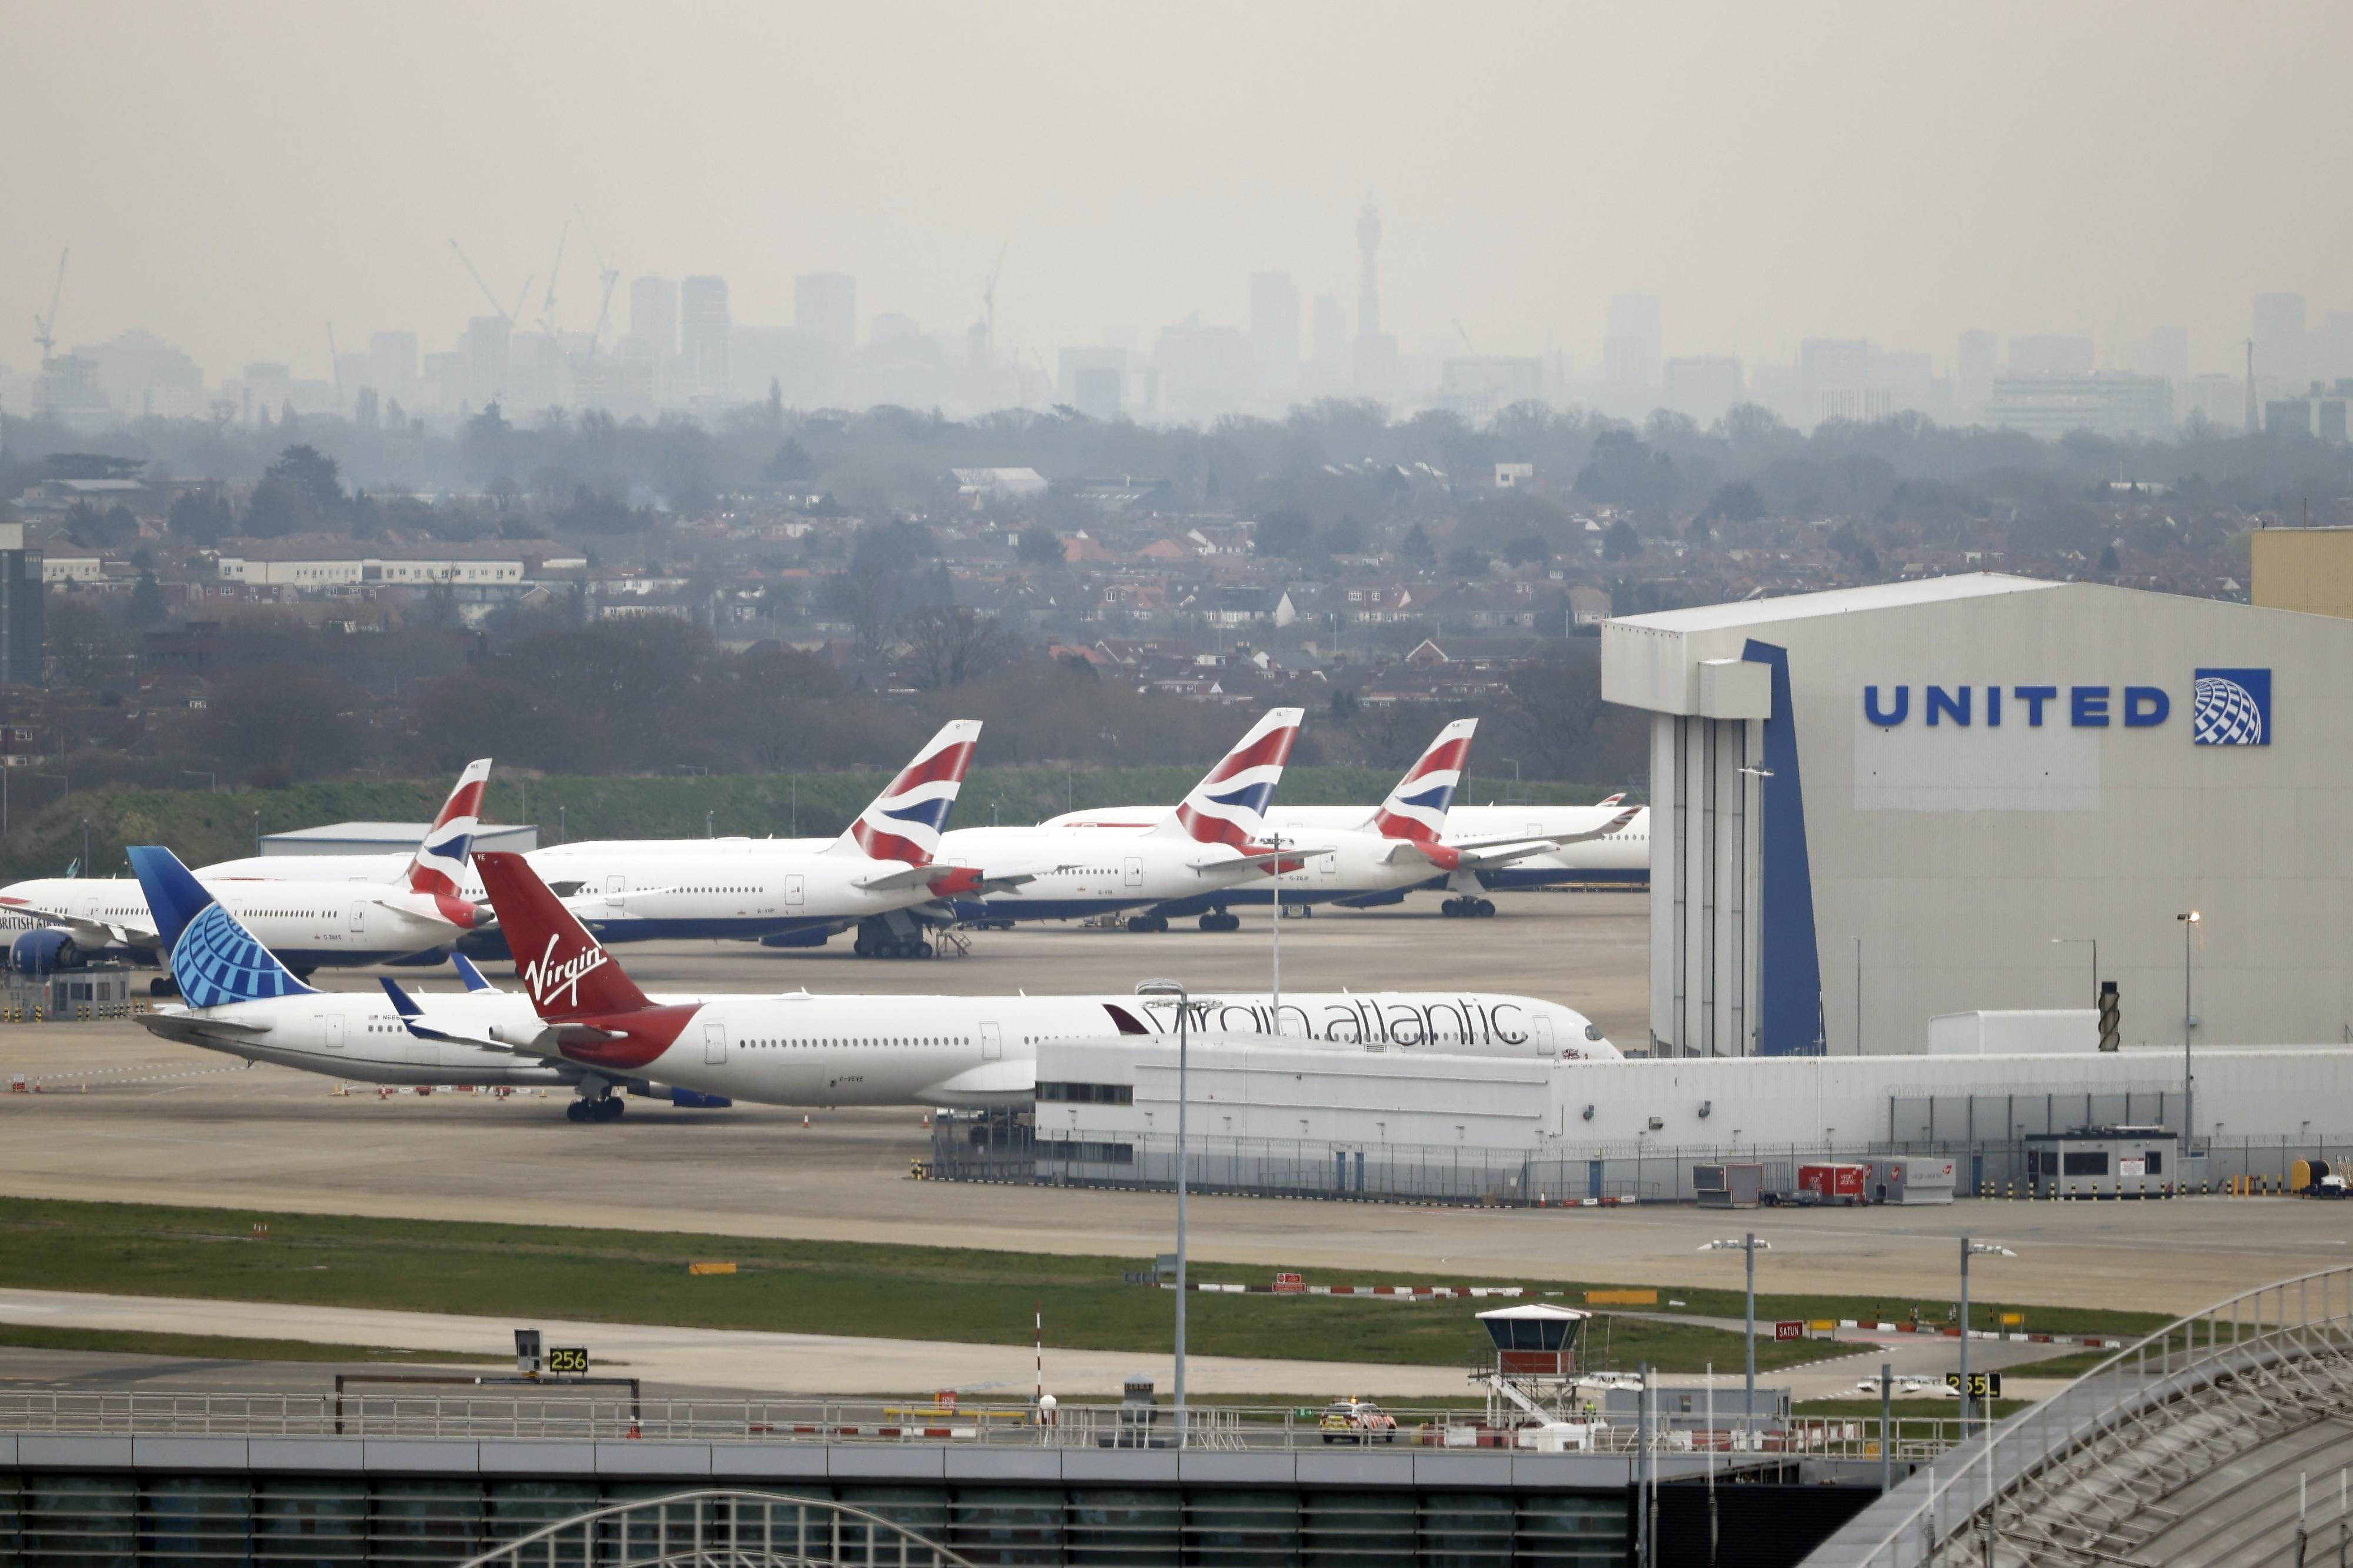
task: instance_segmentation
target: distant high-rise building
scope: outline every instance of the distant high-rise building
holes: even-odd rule
[[[1664,363],[1664,406],[1686,415],[1704,425],[1713,423],[1743,399],[1745,390],[1742,363],[1736,358],[1725,356],[1692,356],[1667,359]]]
[[[1359,395],[1386,399],[1400,391],[1397,338],[1382,331],[1377,272],[1377,253],[1383,232],[1380,219],[1368,194],[1356,226],[1361,261],[1357,330],[1355,342],[1354,386]]]
[[[1998,366],[1997,339],[1990,331],[1974,330],[1962,331],[1957,342],[1955,367],[1955,396],[1961,408],[1973,417],[1989,400]]]
[[[1345,363],[1346,352],[1346,331],[1344,312],[1335,295],[1324,292],[1314,299],[1313,319],[1313,356],[1318,364],[1335,370]]]
[[[635,339],[659,362],[670,359],[678,353],[680,298],[679,286],[673,281],[656,275],[633,279],[630,290],[630,336]]]
[[[26,548],[25,529],[22,523],[0,524],[0,686],[43,686],[45,625],[43,552]]]
[[[2353,377],[2353,312],[2330,312],[2311,331],[2306,342],[2306,373],[2309,379],[2328,383]]]
[[[1654,295],[1628,293],[1613,297],[1609,304],[1609,329],[1603,343],[1603,374],[1606,400],[1614,411],[1628,414],[1643,414],[1651,401],[1662,344],[1662,311],[1660,299]]]
[[[472,317],[461,340],[465,387],[464,399],[480,405],[500,400],[507,395],[511,324],[505,316]],[[253,365],[248,367],[247,378],[249,383],[256,380]]]
[[[1112,419],[1124,412],[1128,354],[1124,348],[1108,345],[1060,349],[1059,356],[1058,397],[1060,402],[1093,419]]]
[[[2091,374],[2094,365],[2094,344],[2090,338],[2053,335],[2013,337],[2010,340],[2008,371],[2010,375],[2051,375],[2081,376]]]
[[[1867,340],[1807,339],[1800,344],[1800,370],[1807,411],[1813,419],[1870,419],[1882,416],[1891,405],[1886,398],[1871,398],[1871,354]]]
[[[417,339],[414,333],[403,331],[373,333],[369,342],[368,367],[372,383],[389,396],[406,396],[417,376]]]
[[[691,394],[702,395],[723,395],[730,390],[729,368],[732,323],[727,283],[720,277],[702,275],[684,279],[680,290],[680,356]]]
[[[2186,380],[2189,374],[2189,348],[2187,329],[2179,326],[2159,326],[2153,329],[2150,336],[2148,371],[2174,382]]]
[[[845,352],[857,346],[857,282],[853,276],[836,273],[813,273],[797,276],[795,284],[796,327]]]
[[[1297,380],[1300,332],[1299,292],[1289,273],[1262,272],[1252,274],[1250,282],[1250,332],[1252,348],[1259,357],[1270,386],[1280,391],[1292,387]]]
[[[2254,346],[2254,374],[2263,381],[2283,388],[2301,388],[2307,376],[2306,301],[2301,294],[2275,293],[2256,296],[2253,302],[2252,335]]]

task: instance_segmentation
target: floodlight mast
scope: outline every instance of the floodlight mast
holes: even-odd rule
[[[1188,1446],[1188,1425],[1186,1395],[1187,1260],[1187,1230],[1188,1058],[1189,990],[1182,982],[1157,978],[1138,984],[1134,994],[1140,996],[1174,996],[1177,999],[1178,1085],[1176,1186],[1176,1269],[1174,1327],[1174,1373],[1173,1407],[1179,1449]]]
[[[1744,1429],[1753,1431],[1754,1404],[1756,1390],[1756,1365],[1755,1257],[1757,1250],[1771,1250],[1771,1243],[1758,1239],[1754,1233],[1748,1233],[1740,1240],[1720,1239],[1704,1244],[1699,1250],[1742,1250],[1746,1255],[1746,1331],[1745,1334],[1746,1408],[1743,1416]]]

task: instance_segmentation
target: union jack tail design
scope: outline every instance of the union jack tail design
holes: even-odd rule
[[[1383,837],[1433,844],[1441,837],[1478,721],[1467,718],[1447,724],[1387,798],[1374,817],[1373,827]]]
[[[465,882],[468,860],[493,760],[486,758],[470,762],[411,860],[406,879],[410,891],[425,895],[457,896]]]
[[[1303,709],[1280,708],[1270,710],[1190,793],[1173,815],[1154,830],[1156,837],[1185,837],[1202,843],[1249,847],[1263,826],[1263,816],[1300,731]]]
[[[938,850],[942,832],[966,774],[982,725],[980,721],[954,721],[945,725],[828,850],[919,867],[929,865]]]

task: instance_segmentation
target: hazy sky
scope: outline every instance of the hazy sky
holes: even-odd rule
[[[1785,360],[1804,335],[1860,336],[1948,358],[1958,329],[2086,334],[2106,351],[2163,321],[2189,327],[2195,369],[2230,367],[2255,291],[2302,290],[2316,312],[2353,308],[2353,137],[2341,94],[2353,16],[2343,4],[1294,5],[128,5],[0,0],[10,73],[0,100],[0,362],[27,368],[60,246],[72,247],[59,335],[78,344],[144,325],[184,345],[216,377],[261,358],[324,376],[328,323],[350,353],[375,329],[410,328],[435,352],[486,307],[448,246],[453,235],[509,299],[530,273],[534,317],[560,226],[578,203],[623,271],[725,275],[738,322],[789,324],[796,272],[855,272],[862,316],[888,310],[960,333],[1000,248],[999,342],[1039,353],[1183,318],[1241,324],[1250,271],[1278,268],[1355,308],[1354,215],[1369,189],[1382,211],[1385,323],[1411,352],[1460,321],[1483,353],[1564,350],[1591,367],[1612,292],[1662,294],[1668,351]],[[559,289],[559,325],[593,323],[596,284],[575,227]]]

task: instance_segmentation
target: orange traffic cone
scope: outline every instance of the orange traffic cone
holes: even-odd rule
[[[808,1115],[805,1113],[803,1121],[803,1126],[805,1130],[810,1127],[810,1121]]]

